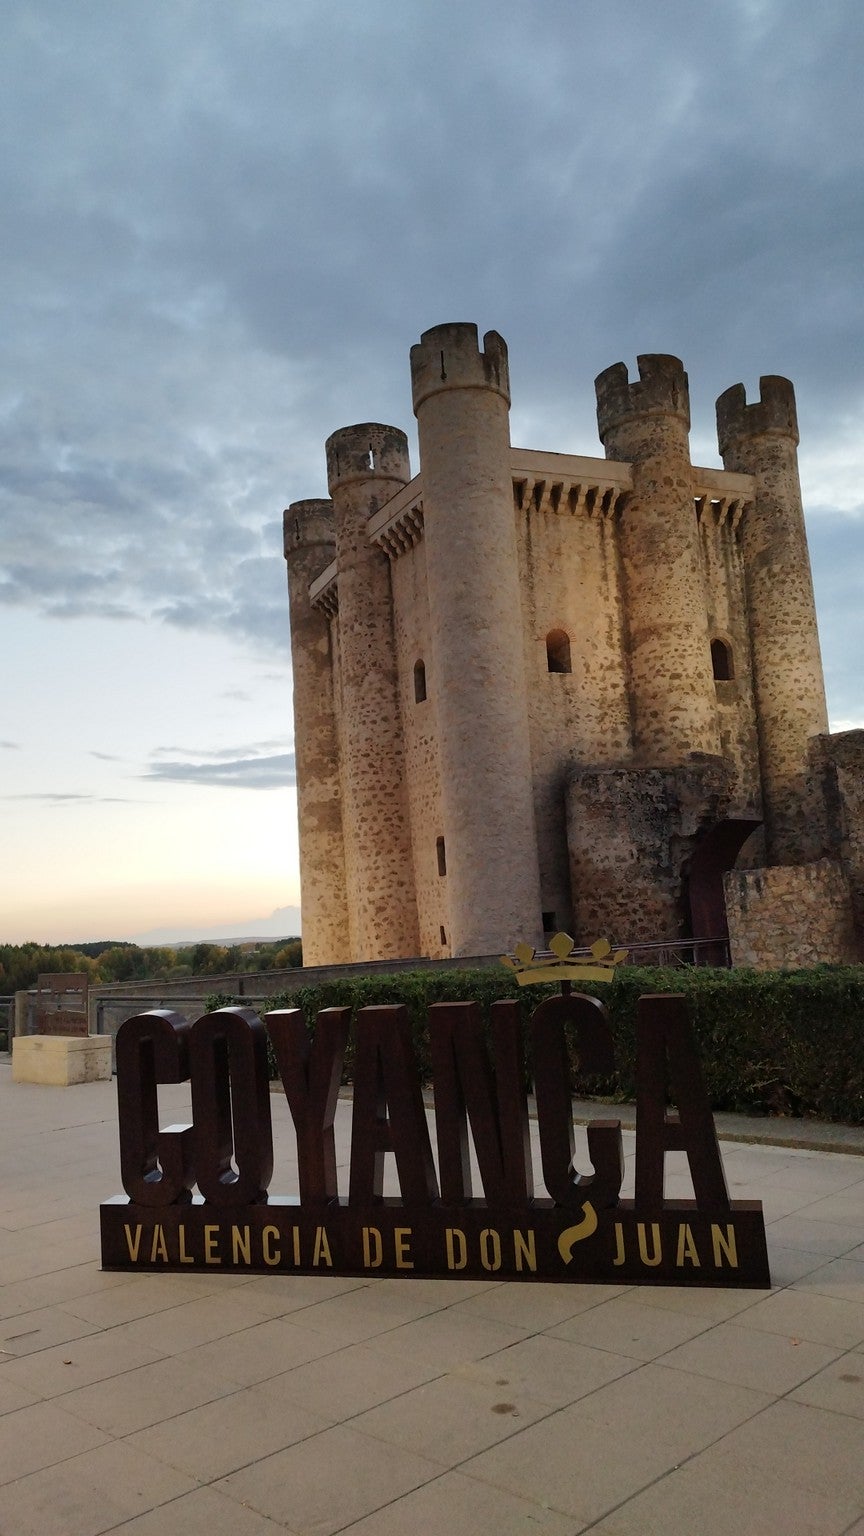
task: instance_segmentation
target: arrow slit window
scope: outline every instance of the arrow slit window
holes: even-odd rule
[[[546,635],[546,649],[547,669],[549,673],[570,673],[572,669],[571,662],[570,639],[566,632],[560,629],[553,629]]]

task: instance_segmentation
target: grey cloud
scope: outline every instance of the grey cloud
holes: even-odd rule
[[[290,786],[296,782],[294,753],[282,753],[265,756],[233,758],[220,761],[162,761],[152,763],[144,777],[150,780],[177,782],[207,787],[230,787],[265,790]]]
[[[83,803],[104,804],[137,804],[142,802],[127,797],[103,796],[79,793],[57,792],[26,792],[1,797],[9,801],[29,801],[42,802],[55,806],[70,804],[78,805]]]
[[[0,574],[0,601],[25,604],[60,618],[142,616],[180,628],[230,633],[267,660],[287,657],[287,608],[278,511],[292,499],[324,492],[323,438],[338,425],[372,417],[412,428],[407,350],[423,328],[460,317],[502,330],[511,347],[515,436],[531,445],[598,453],[591,379],[607,364],[649,350],[680,352],[690,373],[698,453],[714,461],[713,398],[740,377],[752,391],[761,372],[787,372],[796,381],[804,442],[813,443],[864,400],[864,343],[859,298],[861,131],[857,0],[815,8],[806,0],[731,0],[723,8],[660,0],[648,8],[617,0],[592,8],[561,0],[526,7],[517,0],[370,1],[335,13],[315,0],[261,0],[252,8],[200,0],[163,11],[46,0],[16,8],[0,70],[0,94],[21,150],[0,172],[9,247],[5,336],[15,388],[0,400],[0,531],[9,562]]]
[[[215,761],[223,761],[252,758],[286,751],[285,739],[250,742],[240,747],[221,748],[204,750],[199,748],[191,749],[175,745],[162,746],[154,749],[152,756],[156,758],[166,757],[185,758],[196,761],[203,759]]]
[[[824,512],[810,518],[809,539],[815,592],[820,618],[820,629],[827,688],[835,721],[857,718],[864,724],[864,703],[862,699],[860,658],[864,655],[864,610],[861,603],[862,575],[864,568],[864,515],[858,518]]]

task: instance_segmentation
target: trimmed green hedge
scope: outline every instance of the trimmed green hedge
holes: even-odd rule
[[[820,967],[799,971],[761,973],[743,970],[623,967],[610,985],[585,983],[584,990],[601,998],[608,1009],[616,1047],[617,1072],[614,1079],[583,1078],[574,1059],[574,1091],[625,1101],[635,1096],[635,1024],[637,999],[646,992],[679,992],[688,996],[706,1081],[713,1108],[818,1117],[855,1123],[864,1122],[864,967]],[[485,1014],[493,1000],[517,997],[525,1024],[540,1000],[560,990],[557,986],[520,988],[504,967],[479,971],[421,971],[338,980],[271,997],[263,1012],[276,1008],[301,1008],[311,1028],[319,1009],[336,1006],[358,1007],[402,1003],[409,1008],[418,1063],[425,1081],[430,1080],[426,1010],[432,1002],[477,1001]],[[346,1057],[344,1081],[351,1081],[353,1041]],[[271,1054],[271,1075],[278,1076]]]

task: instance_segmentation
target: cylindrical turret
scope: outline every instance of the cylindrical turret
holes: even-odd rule
[[[760,401],[747,405],[744,385],[738,384],[725,391],[717,401],[718,442],[726,470],[751,474],[755,480],[755,502],[742,521],[742,549],[746,581],[760,750],[760,762],[769,860],[773,863],[798,863],[822,856],[822,821],[808,778],[808,742],[828,729],[823,676],[797,464],[798,427],[793,385],[783,377],[767,376],[760,379]]]
[[[689,383],[680,359],[664,355],[638,356],[639,381],[630,383],[625,363],[614,364],[596,378],[598,428],[608,459],[630,462],[634,486],[621,516],[619,535],[625,587],[633,712],[634,753],[638,761],[655,766],[680,763],[690,751],[718,753],[719,740],[703,578],[689,452]]]
[[[519,941],[542,943],[541,897],[534,815],[523,640],[509,439],[509,376],[506,344],[496,332],[486,334],[481,353],[474,324],[449,324],[427,331],[411,353],[414,410],[418,421],[424,509],[424,536],[438,724],[443,826],[438,842],[439,871],[446,873],[452,954],[492,954]],[[436,829],[429,828],[429,859],[436,858]]]
[[[409,958],[420,952],[398,689],[389,562],[385,553],[368,539],[369,517],[410,478],[407,439],[397,428],[376,424],[361,424],[336,431],[326,443],[328,485],[334,504],[338,583],[341,692],[341,749],[346,877],[353,960]]]
[[[284,550],[288,573],[293,681],[294,728],[301,884],[304,965],[342,964],[351,960],[346,892],[341,798],[329,622],[324,612],[311,606],[308,587],[330,563],[336,551],[332,502],[325,500],[306,500],[293,503],[283,514]]]

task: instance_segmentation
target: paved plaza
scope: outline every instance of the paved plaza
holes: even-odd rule
[[[774,1284],[772,1292],[319,1277],[101,1273],[97,1206],[120,1191],[115,1084],[97,1083],[64,1089],[12,1084],[9,1063],[0,1066],[3,1184],[0,1193],[0,1536],[278,1536],[414,1536],[577,1536],[842,1536],[864,1536],[864,1156],[773,1145],[722,1144],[731,1194],[764,1203]],[[274,1095],[275,1194],[295,1191],[294,1137],[284,1098]],[[683,1154],[667,1158],[669,1196],[690,1194]],[[185,1087],[163,1090],[165,1113],[182,1118]],[[346,1166],[350,1104],[339,1106],[340,1164]],[[632,1184],[633,1135],[627,1132],[628,1184]]]

